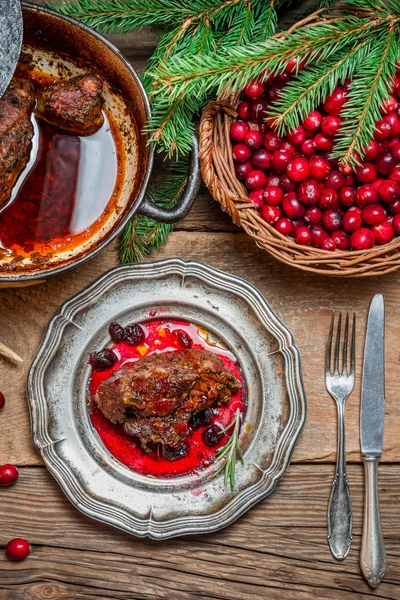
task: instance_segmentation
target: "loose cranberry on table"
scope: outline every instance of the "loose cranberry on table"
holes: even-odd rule
[[[287,174],[290,179],[295,182],[302,182],[310,178],[311,173],[310,168],[309,162],[305,158],[299,157],[294,157],[289,163],[287,167]]]
[[[5,397],[3,393],[1,391],[0,394],[0,409],[2,409],[5,405]]]
[[[282,215],[282,212],[279,206],[278,206],[265,205],[261,207],[260,212],[260,216],[268,223],[272,225],[278,222]]]
[[[14,538],[7,543],[5,550],[8,557],[12,560],[21,560],[27,557],[31,551],[31,547],[28,541],[22,538]]]
[[[19,476],[19,471],[14,465],[10,464],[5,464],[0,467],[0,486],[7,486],[11,485],[16,482]]]

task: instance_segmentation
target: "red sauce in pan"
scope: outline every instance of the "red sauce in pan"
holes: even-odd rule
[[[218,446],[211,448],[204,443],[202,435],[206,427],[190,431],[187,441],[189,448],[189,452],[185,457],[172,461],[166,460],[154,450],[151,454],[145,454],[136,439],[125,434],[122,425],[115,425],[108,421],[91,401],[89,408],[92,423],[106,448],[120,461],[133,470],[148,475],[159,477],[170,477],[187,474],[207,466],[214,460],[217,450],[226,443],[231,432],[221,435],[221,441]],[[240,368],[233,355],[222,347],[209,343],[194,324],[182,321],[152,320],[142,325],[146,332],[146,339],[143,345],[138,347],[129,346],[123,343],[114,344],[113,349],[120,359],[109,371],[97,372],[93,371],[89,384],[89,388],[91,395],[95,393],[101,381],[105,380],[115,371],[130,362],[135,361],[145,355],[155,352],[160,352],[181,349],[172,331],[178,329],[184,329],[193,341],[193,348],[204,349],[216,354],[222,359],[224,363],[242,383],[243,389],[232,397],[228,406],[214,407],[213,412],[212,425],[218,425],[224,428],[231,422],[238,408],[242,414],[245,410],[244,391],[244,382]]]

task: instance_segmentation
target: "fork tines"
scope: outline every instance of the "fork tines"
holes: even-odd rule
[[[332,357],[332,350],[334,333],[335,317],[335,313],[332,313],[332,317],[330,331],[328,341],[326,357],[326,375],[353,375],[355,371],[355,344],[356,322],[356,316],[353,312],[351,331],[350,365],[348,363],[348,348],[350,335],[349,318],[349,313],[346,312],[344,328],[344,334],[342,337],[342,313],[340,312],[337,322],[335,348],[334,346],[334,354]],[[331,370],[332,360],[334,363],[334,371]],[[339,351],[342,345],[342,353]],[[347,370],[350,366],[350,371]]]

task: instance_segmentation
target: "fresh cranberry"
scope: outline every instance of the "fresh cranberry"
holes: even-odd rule
[[[400,214],[396,214],[393,218],[393,227],[396,234],[400,234]]]
[[[253,190],[257,189],[264,188],[266,184],[266,176],[263,171],[259,170],[253,170],[247,175],[246,180],[246,185],[248,189]]]
[[[5,464],[0,467],[0,486],[8,486],[14,483],[18,479],[19,473],[18,468],[11,464]]]
[[[327,177],[331,170],[331,166],[330,166],[329,162],[319,155],[315,155],[310,158],[309,162],[310,170],[312,178],[319,180],[323,180]]]
[[[321,247],[323,250],[330,251],[335,251],[336,249],[336,244],[335,240],[331,237],[327,237],[322,243]]]
[[[319,224],[315,224],[317,225],[311,225],[310,230],[312,237],[312,246],[320,248],[324,240],[328,238],[329,236],[327,232],[323,226]]]
[[[394,216],[392,215],[387,215],[384,220],[384,221],[389,223],[389,224],[393,226],[393,224]]]
[[[271,174],[267,177],[267,183],[266,187],[280,187],[280,176],[277,174],[273,174],[269,173]]]
[[[280,206],[264,205],[260,210],[260,216],[269,224],[273,225],[278,222],[278,221],[282,216],[282,212]]]
[[[244,120],[246,120],[245,121],[249,119],[249,110],[250,102],[246,101],[242,101],[238,106],[237,111],[239,119]]]
[[[305,208],[298,199],[295,192],[290,192],[285,195],[282,205],[282,208],[285,214],[291,219],[297,219],[303,216],[305,212]]]
[[[108,330],[112,341],[115,343],[118,343],[123,341],[125,336],[125,331],[123,327],[118,323],[116,322],[112,322],[109,326]]]
[[[363,208],[368,205],[377,203],[379,198],[377,190],[373,186],[369,185],[363,185],[357,189],[356,194],[356,202],[359,206]]]
[[[291,235],[293,231],[293,227],[292,224],[290,220],[286,218],[281,218],[275,225],[275,229],[280,233],[285,236]]]
[[[162,454],[164,459],[171,461],[177,460],[185,457],[189,453],[189,448],[188,444],[184,442],[184,443],[179,446],[173,447],[174,446],[164,445],[162,447]]]
[[[113,365],[117,362],[118,358],[114,352],[107,348],[98,352],[94,352],[89,355],[89,359],[88,364],[92,366],[93,370],[100,372],[111,369]]]
[[[400,143],[400,136],[398,135],[394,136],[392,136],[387,140],[386,145],[387,143],[387,148],[391,150],[393,152],[392,148],[398,144]]]
[[[377,171],[382,174],[387,175],[392,172],[397,165],[398,161],[394,155],[390,151],[386,151],[378,155],[375,161],[375,166]]]
[[[295,147],[286,140],[283,140],[282,143],[280,150],[285,150],[292,154],[295,152]]]
[[[249,111],[249,115],[251,120],[259,121],[263,121],[267,116],[268,105],[267,101],[262,98],[257,98],[250,101]]]
[[[356,174],[357,180],[361,183],[370,183],[374,182],[377,178],[377,172],[375,166],[371,163],[366,162],[362,165],[356,167]]]
[[[267,131],[267,132],[264,137],[264,146],[267,151],[271,152],[275,152],[275,151],[280,149],[282,144],[282,139],[278,136],[276,132],[272,131]]]
[[[312,241],[312,236],[310,231],[308,227],[304,226],[298,228],[295,232],[295,239],[298,244],[303,245],[311,245]]]
[[[183,349],[191,349],[193,345],[193,341],[191,337],[189,336],[187,332],[181,329],[178,329],[173,331],[173,338],[179,346]]]
[[[362,209],[358,206],[355,205],[348,208],[348,209],[345,214],[354,212],[362,216]]]
[[[253,169],[253,164],[249,161],[248,161],[244,163],[236,163],[235,166],[235,173],[237,178],[241,180],[244,180],[247,176]]]
[[[31,547],[28,541],[22,538],[14,538],[7,543],[5,550],[8,557],[13,560],[21,560],[27,557],[31,551]]]
[[[243,121],[238,121],[234,123],[233,122],[230,128],[230,136],[233,141],[238,142],[243,142],[245,138],[245,134],[249,131],[249,125]]]
[[[249,147],[242,143],[238,143],[240,144],[235,145],[232,149],[233,160],[238,163],[242,163],[246,162],[250,159],[251,155],[251,151]]]
[[[308,131],[312,132],[316,132],[319,128],[321,126],[322,120],[322,116],[320,112],[316,110],[313,111],[312,110],[304,120],[302,124],[304,128]]]
[[[251,163],[255,169],[266,170],[270,168],[271,164],[271,154],[264,149],[260,148],[254,152],[251,158]]]
[[[245,135],[244,139],[244,143],[252,149],[257,149],[261,147],[263,142],[263,135],[261,132],[254,130],[250,131],[248,131]]]
[[[348,233],[352,233],[360,228],[362,224],[362,215],[357,212],[348,210],[344,215],[342,222],[343,229]]]
[[[5,404],[5,397],[3,393],[1,391],[0,394],[0,409],[4,408]]]
[[[395,181],[389,180],[383,180],[380,185],[378,189],[379,195],[384,202],[391,203],[399,199],[400,197],[400,188],[399,184]]]
[[[272,158],[272,165],[275,170],[279,173],[285,173],[287,166],[293,156],[287,151],[283,150],[278,150],[273,153]]]
[[[333,146],[333,142],[331,139],[320,133],[319,133],[315,136],[314,141],[314,145],[317,150],[323,151],[327,151],[331,150]]]
[[[222,430],[218,427],[214,426],[210,426],[207,430],[203,432],[202,436],[205,444],[210,447],[214,447],[218,445],[222,438],[222,434],[221,436]]]
[[[343,88],[338,86],[333,90],[332,94],[328,95],[323,105],[324,110],[331,115],[337,116],[339,115],[344,104],[346,100],[346,96],[345,92]]]
[[[265,89],[265,96],[268,102],[271,103],[275,102],[278,100],[280,93],[285,87],[285,82],[281,81],[277,81],[275,80],[267,85]]]
[[[303,68],[304,68],[305,63],[304,59],[303,62],[300,58],[296,57],[292,57],[288,62],[285,68],[285,72],[288,73],[297,73]]]
[[[355,201],[355,192],[354,188],[347,186],[345,186],[340,189],[339,194],[340,204],[345,207],[348,207],[353,205]]]
[[[387,221],[384,221],[380,223],[373,226],[371,230],[375,238],[376,243],[380,244],[380,245],[388,243],[393,240],[395,233],[393,226]]]
[[[374,139],[378,141],[382,141],[390,137],[392,129],[390,124],[383,120],[381,120],[376,123],[374,135]]]
[[[383,117],[383,121],[387,123],[391,126],[391,136],[396,136],[400,134],[400,120],[397,114],[396,113],[392,113]],[[388,141],[389,143],[389,138]]]
[[[377,141],[372,139],[366,148],[364,153],[364,157],[367,161],[375,159],[378,155],[379,151],[379,146]]]
[[[389,97],[384,100],[380,108],[380,110],[381,114],[386,115],[395,112],[398,107],[398,103],[395,97],[390,95]]]
[[[304,219],[307,224],[316,224],[320,223],[322,217],[322,213],[321,209],[316,206],[311,206],[306,209],[306,210],[304,214]]]
[[[196,430],[207,426],[211,425],[212,419],[213,414],[211,409],[207,407],[207,409],[200,412],[194,413],[191,418],[191,422],[192,428]]]
[[[255,79],[254,79],[243,89],[244,93],[246,97],[252,100],[259,97],[263,95],[264,91],[264,85],[259,81]]]
[[[342,187],[343,187],[345,182],[344,177],[340,171],[336,170],[332,170],[327,177],[325,181],[325,186],[328,188],[335,189],[333,190],[338,190]]]
[[[287,133],[287,138],[290,143],[295,146],[300,146],[305,142],[306,138],[306,133],[303,127],[299,125],[297,128]]]
[[[348,234],[342,230],[340,230],[333,233],[332,238],[334,239],[336,246],[339,250],[347,250],[349,247],[350,243],[350,239]]]
[[[312,156],[315,152],[314,141],[313,139],[308,139],[301,145],[301,149],[302,153],[308,156]]]
[[[400,183],[400,166],[398,166],[388,175],[389,179],[393,180],[399,183]]]
[[[287,167],[287,174],[289,178],[293,181],[297,182],[301,182],[306,180],[310,178],[311,173],[309,163],[306,158],[300,157],[295,157],[289,163]]]
[[[342,120],[339,116],[327,115],[322,121],[321,128],[321,132],[326,136],[331,137],[335,136],[340,126]]]
[[[352,187],[355,183],[355,178],[353,174],[351,175],[346,175],[344,178],[344,185],[348,187]]]
[[[299,185],[298,192],[298,196],[301,202],[308,205],[315,204],[318,202],[321,196],[321,192],[318,185],[317,181],[313,180],[314,179],[309,179]]]
[[[396,143],[391,146],[390,145],[390,150],[397,160],[398,161],[400,161],[400,143],[398,142],[396,142]]]
[[[321,193],[321,197],[319,202],[319,206],[323,209],[339,208],[340,204],[339,205],[339,200],[338,193],[333,189],[328,188],[324,188]]]
[[[338,169],[344,176],[348,176],[352,174],[354,170],[352,165],[348,163],[340,163],[338,167]]]
[[[383,180],[382,178],[378,178],[371,184],[374,188],[375,190],[379,192],[379,188]]]
[[[336,231],[340,229],[342,225],[342,214],[340,210],[336,209],[328,209],[323,213],[322,218],[322,222],[326,229],[332,231]]]
[[[388,209],[390,213],[390,214],[395,215],[399,213],[400,213],[400,199],[394,202],[390,204],[389,203]]]
[[[263,195],[263,199],[265,203],[269,205],[276,206],[282,203],[284,196],[283,190],[279,187],[273,186],[269,186],[264,189]]]
[[[367,224],[372,225],[378,224],[384,220],[386,214],[384,208],[379,204],[373,204],[366,206],[363,210],[363,219]]]
[[[350,245],[352,249],[357,250],[366,250],[372,248],[375,243],[375,238],[374,234],[370,229],[364,228],[360,228],[351,235],[350,241]]]
[[[263,196],[264,190],[262,189],[258,189],[260,190],[254,190],[250,192],[249,192],[248,196],[254,204],[256,204],[259,208],[263,206],[264,205],[264,201]]]
[[[297,190],[297,184],[289,179],[289,178],[286,173],[281,176],[280,181],[280,185],[286,193],[287,192],[293,191]]]

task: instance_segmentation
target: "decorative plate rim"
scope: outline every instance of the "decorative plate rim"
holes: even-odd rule
[[[211,533],[230,525],[257,503],[272,493],[288,467],[294,449],[306,421],[306,401],[301,371],[301,357],[292,333],[271,308],[266,300],[256,287],[241,278],[197,261],[187,261],[177,258],[163,260],[135,265],[121,265],[108,270],[73,296],[64,302],[48,322],[38,349],[30,367],[27,380],[27,395],[30,414],[32,439],[48,469],[72,504],[84,514],[96,520],[116,527],[139,537],[149,537],[153,539],[166,539],[183,535]],[[100,297],[120,280],[127,273],[134,278],[151,277],[155,272],[159,275],[193,275],[217,289],[222,289],[241,297],[246,303],[256,309],[259,320],[278,340],[285,364],[285,376],[290,410],[287,421],[277,440],[270,465],[259,480],[239,492],[224,506],[212,514],[187,516],[161,521],[153,521],[151,510],[147,519],[142,519],[89,493],[70,467],[57,453],[57,445],[61,440],[52,441],[49,431],[48,412],[44,386],[44,374],[59,345],[66,325],[71,324],[71,316],[83,304]]]

